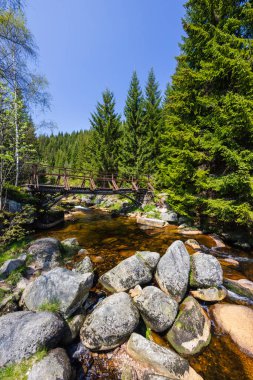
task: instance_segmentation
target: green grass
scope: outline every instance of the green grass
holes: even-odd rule
[[[8,293],[9,292],[1,288],[0,289],[0,302],[2,302],[5,297]]]
[[[23,276],[24,272],[26,268],[26,266],[24,265],[20,267],[12,272],[11,273],[6,280],[7,283],[13,286],[17,285],[17,284],[21,279]]]
[[[151,330],[152,329],[148,328],[146,330],[146,339],[150,340],[151,338]]]
[[[29,240],[25,239],[14,243],[9,246],[1,248],[0,249],[0,265],[4,263],[6,261],[10,259],[15,258],[23,252]]]
[[[56,300],[57,301],[49,302],[45,302],[44,304],[40,305],[39,310],[40,311],[47,311],[57,313],[60,311],[60,302]]]
[[[15,364],[10,365],[0,369],[0,379],[3,380],[27,380],[28,376],[27,374],[31,367],[37,362],[43,359],[47,354],[47,350],[44,349],[39,351],[30,358],[28,359],[23,360],[21,363]]]

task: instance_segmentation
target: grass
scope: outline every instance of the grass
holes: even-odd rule
[[[10,365],[0,369],[0,379],[3,380],[27,380],[28,376],[27,374],[31,367],[37,362],[43,359],[47,354],[47,350],[44,349],[39,351],[38,352],[28,359],[23,360],[21,363],[15,364]]]
[[[146,330],[146,339],[151,340],[151,330],[152,329],[148,328]]]
[[[17,284],[21,279],[23,276],[24,272],[26,268],[26,266],[24,265],[11,272],[11,273],[6,280],[7,283],[13,286],[17,285]]]
[[[2,302],[5,297],[8,293],[9,292],[1,288],[0,289],[0,304]]]
[[[40,311],[46,311],[50,312],[57,313],[60,311],[60,302],[56,300],[57,301],[47,302],[46,302],[40,305],[39,310]]]
[[[6,247],[6,251],[4,247],[0,249],[0,265],[4,263],[6,261],[10,259],[18,257],[16,256],[20,254],[21,254],[24,248],[27,244],[28,243],[27,239],[25,239],[14,243],[9,246]]]

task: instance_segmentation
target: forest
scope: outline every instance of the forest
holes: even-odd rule
[[[137,73],[133,72],[125,102],[124,112],[120,116],[115,109],[116,100],[111,89],[105,89],[90,117],[90,129],[67,133],[41,134],[35,130],[30,111],[32,105],[47,107],[50,99],[47,92],[47,82],[45,78],[34,74],[29,63],[36,57],[37,49],[26,23],[23,4],[18,1],[1,1],[0,28],[1,48],[0,73],[1,77],[0,152],[0,208],[3,209],[7,189],[10,184],[16,186],[22,183],[22,164],[28,160],[40,161],[55,166],[62,166],[128,175],[151,174],[157,191],[163,191],[168,194],[171,207],[181,214],[223,225],[230,223],[251,228],[253,221],[253,179],[252,175],[253,153],[253,77],[252,38],[253,33],[252,16],[252,1],[222,1],[208,0],[204,8],[201,1],[190,0],[185,3],[185,16],[182,22],[185,34],[180,45],[181,52],[177,58],[177,67],[173,77],[169,78],[166,93],[162,95],[153,68],[149,73],[145,88],[141,88]]]

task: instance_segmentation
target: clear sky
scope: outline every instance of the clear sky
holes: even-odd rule
[[[90,113],[94,111],[97,101],[101,99],[101,93],[107,87],[114,92],[117,103],[117,111],[122,113],[132,71],[136,70],[142,85],[145,85],[149,69],[153,67],[162,90],[164,90],[174,71],[176,63],[175,57],[179,52],[178,44],[183,33],[181,23],[184,12],[183,4],[186,0],[27,0],[27,7],[26,12],[28,23],[39,48],[39,54],[38,71],[46,76],[50,85],[49,89],[52,96],[51,112],[34,115],[35,121],[46,120],[52,120],[57,123],[59,131],[71,131],[89,128],[89,121]]]

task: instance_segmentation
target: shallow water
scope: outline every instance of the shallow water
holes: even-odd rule
[[[137,225],[135,219],[121,217],[113,218],[108,214],[97,210],[85,210],[72,213],[72,220],[65,222],[64,226],[36,234],[36,237],[51,236],[62,240],[67,238],[76,237],[83,248],[87,249],[99,276],[116,265],[125,258],[129,257],[139,250],[156,251],[163,255],[171,243],[178,239],[185,241],[190,238],[194,238],[202,245],[202,249],[220,259],[233,258],[240,262],[238,267],[231,266],[223,261],[224,276],[234,279],[246,277],[253,282],[253,252],[245,252],[230,247],[220,248],[214,248],[215,244],[212,238],[205,235],[189,236],[180,234],[176,226],[170,226],[163,229],[154,229]],[[228,336],[218,334],[212,325],[213,331],[211,343],[201,354],[192,357],[188,360],[192,366],[206,380],[253,380],[253,359],[241,352]],[[99,354],[95,361],[96,370],[94,374],[86,378],[92,379],[116,379],[115,370],[110,371],[110,367],[105,356]],[[76,261],[82,260],[83,256],[77,255],[66,264],[69,268],[73,267]],[[195,251],[189,249],[190,254]]]

